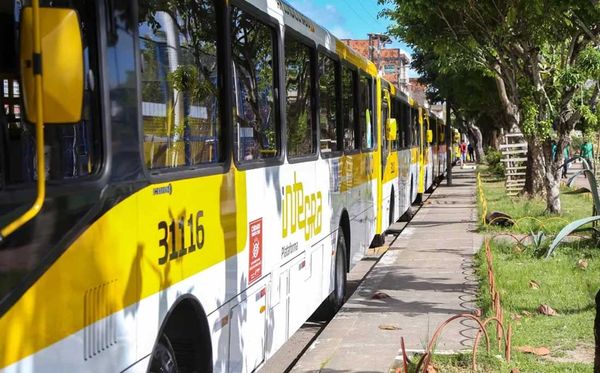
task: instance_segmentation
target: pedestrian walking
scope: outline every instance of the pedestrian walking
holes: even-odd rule
[[[467,149],[467,144],[463,141],[461,141],[460,146],[460,153],[461,168],[463,168],[466,161]]]
[[[567,178],[567,174],[568,170],[570,167],[570,161],[569,163],[570,157],[570,146],[569,144],[565,144],[565,146],[563,150],[563,158],[564,158],[562,174],[562,178]]]
[[[593,156],[593,149],[592,145],[588,140],[584,140],[584,141],[580,148],[580,154],[581,158],[585,159],[588,163],[590,166]]]
[[[581,158],[586,160],[589,167],[592,168],[593,166],[592,159],[593,161],[593,147],[591,143],[586,138],[580,148],[580,156]]]
[[[474,148],[471,142],[469,142],[468,147],[468,157],[470,162],[475,162],[474,155]]]

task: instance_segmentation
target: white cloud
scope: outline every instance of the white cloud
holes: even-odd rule
[[[341,26],[335,26],[331,29],[329,29],[330,32],[339,39],[351,39],[353,38],[352,33]]]
[[[325,27],[327,29],[338,38],[353,38],[352,32],[345,28],[345,20],[344,18],[333,4],[327,4],[323,6],[315,4],[313,0],[288,0],[291,5],[305,15],[321,26]]]

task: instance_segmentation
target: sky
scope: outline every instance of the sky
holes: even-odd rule
[[[384,7],[378,4],[376,0],[287,0],[292,6],[313,20],[318,24],[326,28],[337,37],[341,39],[367,39],[367,33],[386,33],[391,21],[386,18],[379,18],[378,14]],[[410,54],[412,51],[405,43],[397,39],[393,39],[393,42],[386,47],[391,48],[399,48]],[[416,72],[409,70],[409,76],[413,77],[418,76]]]

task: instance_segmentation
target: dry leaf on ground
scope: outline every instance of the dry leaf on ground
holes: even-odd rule
[[[557,315],[557,312],[548,305],[544,304],[543,304],[538,307],[538,312],[544,315],[550,316],[554,316]]]
[[[511,319],[515,321],[520,321],[518,320],[522,319],[522,316],[518,314],[511,314]]]
[[[400,330],[401,328],[395,325],[387,324],[382,324],[384,325],[379,325],[379,329],[386,330]]]
[[[581,269],[587,269],[588,265],[588,261],[584,260],[585,259],[581,259],[577,262],[577,266]]]
[[[523,316],[528,317],[529,317],[533,315],[531,312],[524,310],[521,312]]]
[[[511,371],[511,373],[520,373],[520,370],[517,368],[512,368]]]
[[[381,292],[377,291],[379,292],[375,292],[371,298],[372,299],[386,299],[391,297],[387,294],[383,292]]]
[[[526,345],[528,346],[523,346],[515,348],[519,351],[525,353],[533,354],[539,356],[545,356],[550,354],[550,350],[548,348],[544,347],[537,347],[537,348],[530,346]]]
[[[528,286],[529,284],[529,287],[536,290],[540,288],[540,284],[536,281],[534,280],[530,280]]]

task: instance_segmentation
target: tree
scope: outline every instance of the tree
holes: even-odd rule
[[[494,78],[481,69],[458,69],[450,70],[444,68],[444,60],[429,52],[423,51],[417,47],[414,52],[412,65],[420,74],[419,81],[427,86],[427,99],[432,102],[441,102],[446,101],[451,107],[456,116],[456,121],[469,136],[475,147],[477,161],[481,162],[483,158],[484,133],[490,135],[494,129],[506,128],[506,122],[503,118],[503,111],[496,91]],[[488,138],[487,143],[492,142]]]
[[[598,50],[600,30],[600,0],[449,0],[442,2],[431,0],[378,0],[382,3],[395,6],[383,13],[398,23],[390,31],[414,46],[444,59],[444,68],[450,71],[464,69],[483,69],[494,77],[497,91],[505,116],[510,126],[518,126],[524,134],[529,144],[528,165],[525,191],[531,195],[545,195],[549,212],[560,212],[560,200],[558,192],[559,166],[562,161],[562,150],[568,142],[570,132],[581,117],[594,103],[574,100],[587,90],[585,83],[600,76],[600,54]],[[557,142],[556,158],[552,157],[551,142],[553,136]]]

